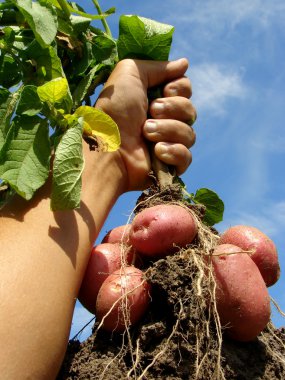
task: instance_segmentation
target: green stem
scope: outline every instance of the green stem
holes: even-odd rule
[[[66,0],[58,0],[58,4],[59,3],[61,8],[67,17],[70,18],[71,14],[69,7],[69,5]]]
[[[112,34],[107,22],[105,18],[104,18],[102,19],[101,20],[102,24],[106,32],[106,34],[110,36],[111,38],[112,36]],[[93,3],[96,8],[99,15],[102,15],[103,14],[99,4],[98,1],[99,0],[92,0]]]

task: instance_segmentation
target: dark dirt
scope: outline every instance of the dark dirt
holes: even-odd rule
[[[285,329],[275,329],[270,325],[255,341],[244,343],[236,342],[223,337],[221,352],[221,369],[219,373],[217,366],[219,347],[217,334],[213,323],[209,324],[209,337],[205,336],[205,330],[203,325],[207,324],[208,317],[202,314],[207,312],[207,302],[197,302],[197,298],[193,294],[193,290],[190,285],[193,281],[191,264],[185,269],[185,256],[180,254],[157,262],[148,274],[153,284],[153,302],[147,316],[141,325],[130,331],[133,346],[131,351],[126,336],[109,335],[100,330],[84,342],[70,341],[65,360],[57,380],[110,379],[139,379],[156,380],[161,379],[176,380],[205,379],[272,380],[285,379]],[[127,377],[137,356],[131,357],[130,352],[138,350],[139,364],[133,372]],[[156,363],[141,377],[144,370],[152,361],[158,354]],[[177,323],[177,328],[173,336],[169,338]],[[197,335],[201,341],[197,345]],[[122,350],[123,339],[125,345]],[[199,364],[200,371],[196,371]],[[183,308],[180,304],[183,299]]]
[[[215,282],[208,265],[206,265],[204,257],[210,253],[217,241],[217,232],[201,224],[198,231],[198,237],[187,250],[181,250],[176,254],[152,263],[147,263],[144,269],[146,278],[152,285],[152,300],[148,313],[140,324],[122,334],[110,334],[96,328],[99,326],[95,323],[92,336],[84,342],[70,340],[65,359],[57,380],[71,380],[98,379],[115,380],[126,379],[149,380],[209,380],[285,380],[285,328],[275,329],[270,322],[265,330],[254,341],[243,343],[228,339],[217,321],[214,293]],[[203,210],[194,210],[199,219],[203,214]],[[150,196],[143,194],[139,201],[143,202]]]

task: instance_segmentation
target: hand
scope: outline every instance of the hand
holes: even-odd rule
[[[109,78],[95,106],[100,108],[111,116],[119,126],[121,135],[121,146],[115,157],[121,165],[126,181],[125,191],[142,189],[146,187],[149,181],[148,174],[151,169],[150,158],[145,138],[155,143],[155,153],[159,159],[166,163],[175,166],[178,174],[182,174],[187,168],[191,162],[191,154],[188,149],[195,143],[195,133],[190,125],[196,120],[196,111],[189,99],[191,95],[191,83],[184,75],[188,67],[188,63],[186,59],[168,62],[128,60],[120,61]],[[156,99],[149,106],[147,96],[147,89],[164,83],[163,98]],[[153,119],[147,119],[148,110]]]

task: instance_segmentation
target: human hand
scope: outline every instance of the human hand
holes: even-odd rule
[[[149,179],[148,174],[151,169],[150,157],[146,139],[155,143],[154,150],[157,157],[165,163],[174,166],[178,174],[182,174],[190,164],[192,159],[189,149],[195,142],[195,133],[190,125],[196,120],[196,111],[189,99],[191,95],[191,83],[184,75],[188,67],[188,63],[186,59],[168,62],[146,61],[132,60],[128,59],[119,62],[109,78],[95,105],[111,116],[119,126],[121,137],[121,147],[115,154],[116,159],[120,166],[126,180],[125,191],[134,190],[140,190],[147,186]],[[147,89],[160,85],[164,85],[163,98],[156,99],[149,106],[147,96]],[[148,111],[152,118],[147,118]]]

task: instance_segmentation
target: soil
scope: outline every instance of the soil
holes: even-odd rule
[[[138,326],[133,327],[122,334],[109,334],[98,328],[98,323],[94,323],[93,334],[84,342],[70,341],[62,367],[57,380],[75,380],[96,379],[118,380],[122,379],[155,380],[165,379],[170,380],[223,380],[285,380],[285,328],[277,329],[270,322],[265,329],[253,342],[238,342],[229,339],[221,328],[215,305],[215,282],[210,269],[204,258],[205,254],[209,254],[216,243],[217,233],[199,222],[198,236],[191,246],[172,255],[145,266],[145,276],[152,285],[152,301],[148,312]]]

